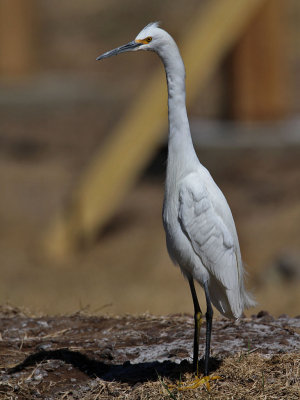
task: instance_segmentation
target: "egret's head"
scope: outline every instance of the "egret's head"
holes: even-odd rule
[[[142,50],[148,50],[155,51],[159,52],[159,50],[170,36],[167,32],[160,28],[159,27],[157,22],[153,23],[149,23],[137,36],[134,40],[124,45],[107,52],[99,56],[96,60],[99,60],[113,56],[124,52]]]

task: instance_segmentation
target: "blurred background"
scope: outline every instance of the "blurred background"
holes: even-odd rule
[[[243,257],[248,270],[247,286],[254,293],[259,305],[247,315],[264,308],[274,315],[285,313],[293,316],[300,313],[300,73],[300,2],[296,0],[245,0],[240,7],[224,7],[224,0],[154,1],[122,0],[63,0],[0,0],[0,301],[49,313],[68,313],[87,307],[93,312],[102,311],[116,314],[150,312],[160,314],[193,311],[188,285],[168,258],[161,218],[167,150],[167,115],[164,107],[160,116],[156,116],[154,104],[166,101],[166,87],[163,67],[158,57],[148,51],[123,55],[99,63],[94,60],[102,53],[132,40],[147,23],[158,20],[174,36],[186,61],[188,111],[194,140],[198,155],[226,196],[235,218]],[[140,95],[152,100],[143,121],[136,122],[132,107],[143,107]],[[136,133],[121,141],[127,126],[136,126]],[[131,152],[140,140],[143,151]],[[156,119],[163,118],[160,127],[154,127]]]

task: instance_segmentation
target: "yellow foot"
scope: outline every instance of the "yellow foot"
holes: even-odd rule
[[[187,384],[181,384],[183,383],[179,382],[178,381],[176,385],[168,385],[169,390],[170,389],[176,389],[179,391],[183,391],[197,388],[200,386],[205,385],[208,392],[209,390],[210,392],[210,384],[209,382],[214,380],[223,379],[221,376],[205,376],[201,378],[197,377],[191,382]]]

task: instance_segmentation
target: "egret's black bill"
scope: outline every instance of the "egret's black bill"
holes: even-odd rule
[[[114,49],[103,54],[96,58],[96,60],[102,60],[102,59],[117,55],[123,52],[130,51],[137,47],[138,47],[142,44],[140,43],[138,43],[133,40],[127,44]]]

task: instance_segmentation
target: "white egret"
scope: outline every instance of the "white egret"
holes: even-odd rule
[[[147,50],[156,52],[160,57],[164,65],[166,74],[168,91],[168,112],[169,124],[168,155],[164,201],[163,206],[163,222],[166,234],[166,241],[169,254],[174,263],[179,265],[183,274],[188,280],[193,300],[195,325],[194,335],[193,364],[194,371],[198,374],[199,336],[202,314],[198,301],[194,284],[194,279],[201,285],[205,293],[207,309],[206,314],[206,343],[204,361],[204,375],[208,378],[209,370],[209,361],[213,311],[211,303],[226,317],[237,319],[241,316],[245,307],[252,307],[255,303],[244,287],[244,271],[237,234],[231,211],[223,194],[214,181],[207,169],[199,162],[192,142],[186,108],[185,99],[185,68],[178,48],[172,37],[156,23],[151,23],[142,30],[134,40],[125,45],[107,52],[96,58],[99,60],[128,51]]]

